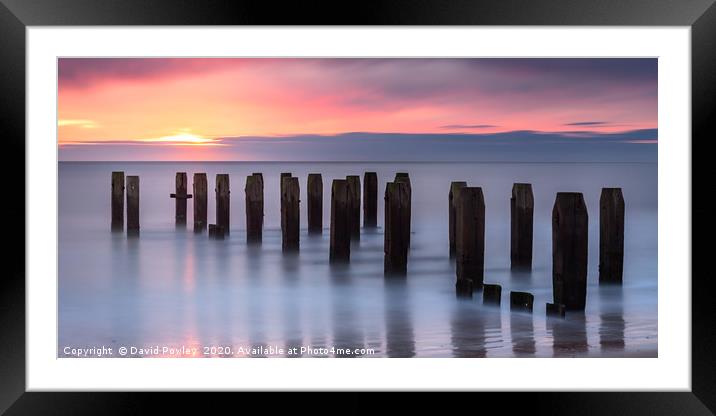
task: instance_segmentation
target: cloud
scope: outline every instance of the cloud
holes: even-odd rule
[[[610,123],[602,121],[581,121],[579,122],[566,123],[563,125],[568,126],[599,126],[606,125],[610,124]]]
[[[361,106],[396,106],[408,101],[430,100],[434,102],[470,102],[485,94],[496,100],[505,95],[514,100],[515,93],[528,98],[527,106],[536,101],[543,105],[551,105],[550,101],[576,97],[589,98],[583,94],[602,96],[621,90],[656,96],[657,60],[650,58],[553,58],[549,59],[533,58],[510,59],[494,58],[211,58],[61,58],[58,63],[60,87],[87,87],[97,82],[119,80],[150,81],[164,77],[184,77],[212,71],[229,70],[239,72],[258,68],[258,73],[294,91],[309,91],[314,94],[342,94],[345,104]]]
[[[223,58],[60,58],[58,62],[58,76],[60,87],[88,87],[100,82],[111,81],[144,81],[171,76],[176,77],[187,76],[207,72],[215,71],[247,64],[250,60]]]
[[[482,129],[493,128],[500,127],[496,125],[484,124],[452,124],[450,125],[444,125],[439,127],[442,129]]]

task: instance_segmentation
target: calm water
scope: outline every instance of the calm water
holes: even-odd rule
[[[313,348],[300,356],[428,357],[476,357],[657,356],[657,165],[649,164],[370,163],[59,163],[59,325],[58,356],[64,357],[64,347],[112,347],[115,354],[119,347],[199,347],[195,356],[203,356],[202,347],[230,347],[207,352],[232,356],[275,355],[266,349]],[[343,270],[328,265],[330,192],[331,179],[376,170],[380,196],[397,171],[409,171],[412,183],[412,236],[407,279],[403,282],[386,281],[383,276],[383,231],[364,232],[351,251],[351,265]],[[589,212],[589,281],[586,312],[558,320],[545,318],[545,302],[551,302],[551,210],[557,191],[583,191]],[[448,258],[447,195],[452,180],[466,180],[470,186],[482,186],[486,202],[485,282],[503,285],[502,308],[482,307],[480,295],[471,300],[456,300],[454,264]],[[214,222],[215,207],[213,193],[215,173],[231,174],[231,235],[224,241],[209,240],[206,234],[193,234],[191,204],[189,200],[188,230],[174,227],[174,174],[186,170],[190,181],[195,171],[209,174],[209,223]],[[304,202],[307,173],[322,172],[324,184],[324,235],[306,235],[306,204],[301,204],[301,250],[297,256],[282,255],[279,210],[279,172],[291,172],[299,178]],[[598,204],[601,187],[622,187],[626,204],[624,287],[603,289],[598,287]],[[509,269],[510,195],[513,182],[532,182],[535,196],[534,265],[531,276],[512,275]],[[110,231],[110,176],[113,169],[141,177],[141,235],[137,240]],[[253,172],[263,172],[265,184],[265,228],[262,246],[245,245],[244,178]],[[529,291],[535,295],[534,315],[509,313],[509,290]],[[175,353],[160,350],[160,356],[192,356],[189,349]],[[379,196],[378,225],[383,223],[383,200]],[[367,349],[354,355],[330,348]],[[153,351],[132,353],[128,356],[152,355]]]

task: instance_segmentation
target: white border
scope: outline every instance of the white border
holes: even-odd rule
[[[28,391],[53,390],[138,390],[329,389],[612,390],[690,390],[691,199],[690,190],[690,28],[680,27],[659,28],[513,27],[465,28],[308,28],[152,27],[27,27],[27,387]],[[222,360],[168,359],[57,359],[56,295],[57,219],[53,212],[57,199],[56,189],[45,185],[57,176],[56,113],[56,58],[60,56],[487,56],[534,57],[538,56],[659,57],[659,241],[658,318],[659,358],[510,359],[372,359],[350,360],[322,359],[244,359]]]

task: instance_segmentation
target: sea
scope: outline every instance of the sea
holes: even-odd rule
[[[265,357],[342,358],[454,357],[459,358],[534,357],[658,357],[657,284],[657,163],[506,163],[244,162],[60,162],[58,168],[58,357],[91,357],[78,352],[104,347],[112,357],[251,358]],[[564,319],[546,317],[545,304],[552,301],[551,213],[557,192],[583,192],[589,215],[588,287],[585,313],[568,312]],[[470,300],[455,297],[455,261],[450,259],[448,241],[448,194],[451,181],[466,181],[469,186],[481,186],[485,197],[485,282],[503,286],[501,306],[484,306],[479,292]],[[352,242],[350,264],[341,268],[329,265],[330,181],[371,171],[378,175],[378,229],[361,229],[360,241]],[[208,222],[215,222],[215,174],[230,174],[230,234],[223,240],[209,239],[207,233],[193,233],[192,199],[188,204],[187,227],[175,225],[175,172],[187,172],[190,190],[193,173],[206,172],[209,181]],[[412,186],[411,240],[406,278],[386,278],[383,273],[384,189],[397,172],[409,172]],[[624,277],[622,286],[598,285],[599,199],[602,187],[622,187],[625,203]],[[510,200],[512,183],[532,183],[534,199],[533,271],[513,274],[510,269]],[[110,230],[111,171],[140,176],[140,232],[138,238]],[[279,177],[283,171],[298,177],[301,190],[300,249],[297,254],[283,254],[281,246]],[[247,175],[263,173],[265,209],[263,243],[247,245],[244,188]],[[323,233],[317,236],[307,234],[306,180],[309,173],[323,174]],[[534,294],[534,313],[510,312],[509,291],[525,291]]]

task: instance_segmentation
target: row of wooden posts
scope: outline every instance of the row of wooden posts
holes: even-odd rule
[[[552,214],[553,290],[554,303],[547,304],[547,313],[564,316],[565,310],[584,310],[586,301],[588,237],[588,214],[582,193],[558,192]],[[449,231],[449,252],[456,262],[456,294],[461,297],[472,297],[474,292],[482,291],[483,302],[500,304],[501,286],[484,283],[485,206],[482,188],[468,186],[466,182],[451,182],[448,195]],[[408,173],[397,173],[393,182],[387,183],[385,191],[384,270],[385,275],[406,275],[410,243],[411,217],[411,182]],[[193,194],[187,193],[187,174],[179,171],[176,175],[175,192],[169,195],[175,199],[175,220],[177,225],[186,225],[187,200],[193,198],[194,232],[201,232],[208,228],[210,238],[223,239],[230,229],[230,191],[228,174],[216,174],[216,224],[207,224],[207,174],[194,173]],[[346,263],[350,261],[351,240],[360,240],[361,183],[358,175],[350,175],[345,178],[332,180],[331,193],[329,262]],[[624,201],[621,188],[602,188],[600,201],[599,283],[621,283],[623,271],[624,233]],[[531,184],[517,183],[513,185],[511,200],[511,269],[518,271],[530,271],[532,264],[534,198]],[[112,230],[122,230],[124,225],[124,192],[126,183],[127,234],[139,234],[139,176],[124,176],[124,172],[112,172]],[[300,190],[298,178],[289,173],[281,173],[280,186],[282,245],[283,251],[298,251],[300,244],[299,236],[300,222],[299,214]],[[262,240],[264,212],[264,181],[261,172],[247,176],[245,190],[247,242],[256,243]],[[308,233],[321,234],[323,229],[323,184],[321,174],[313,173],[307,177],[308,211]],[[363,228],[377,228],[377,173],[365,172],[363,180]],[[513,308],[532,311],[533,296],[525,292],[511,292],[510,301]]]

